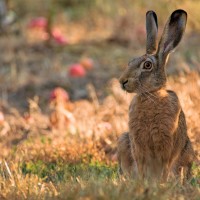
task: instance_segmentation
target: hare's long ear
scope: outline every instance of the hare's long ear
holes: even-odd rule
[[[146,31],[147,35],[146,48],[146,53],[148,54],[152,54],[156,51],[157,47],[157,34],[158,30],[157,17],[155,12],[153,11],[148,11],[146,14]]]
[[[159,60],[159,63],[165,64],[165,63],[170,52],[178,45],[181,40],[182,37],[185,30],[187,19],[187,13],[183,10],[175,10],[171,15],[165,26],[161,39],[159,43],[158,51],[157,52]]]

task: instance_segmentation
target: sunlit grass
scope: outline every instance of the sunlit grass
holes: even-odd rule
[[[98,163],[69,165],[62,163],[44,163],[41,161],[35,162],[30,162],[17,167],[11,164],[6,167],[1,163],[0,189],[1,193],[1,198],[10,199],[83,199],[124,199],[125,196],[128,199],[174,199],[181,198],[198,200],[199,196],[199,186],[196,184],[188,184],[184,187],[174,180],[162,185],[151,182],[143,182],[132,179],[127,179],[118,176],[116,166],[113,167]]]
[[[188,128],[188,134],[194,147],[198,160],[200,148],[200,128],[199,124],[200,112],[200,82],[199,67],[200,60],[199,35],[200,3],[196,1],[179,0],[175,1],[138,1],[132,0],[120,1],[104,0],[84,1],[74,0],[68,1],[62,0],[58,1],[42,0],[44,1],[17,0],[10,3],[18,15],[20,19],[16,26],[20,29],[21,35],[11,35],[0,37],[0,56],[1,64],[0,73],[1,87],[1,111],[5,118],[0,124],[0,199],[16,200],[31,199],[76,199],[87,200],[91,199],[108,200],[113,199],[162,200],[200,200],[200,167],[198,162],[194,163],[192,170],[193,174],[192,180],[185,185],[181,185],[179,180],[171,179],[166,184],[160,184],[128,178],[120,177],[118,173],[116,147],[117,139],[120,134],[128,130],[128,109],[132,96],[121,90],[117,79],[130,59],[145,54],[145,12],[150,9],[157,11],[159,24],[159,34],[170,12],[178,8],[185,9],[188,13],[188,26],[182,42],[176,53],[170,58],[167,70],[169,75],[167,88],[176,91],[186,116]],[[36,31],[28,30],[27,23],[30,18],[40,16],[47,16],[49,7],[53,1],[55,7],[54,26],[61,29],[71,44],[62,47],[58,46],[47,47],[42,39],[37,37]],[[76,79],[68,76],[68,68],[70,64],[78,62],[85,56],[91,57],[94,62],[94,68],[87,73],[85,77]],[[69,102],[55,102],[60,106],[50,105],[49,97],[51,90],[58,86],[66,89],[70,97]],[[63,114],[67,112],[75,119],[73,123]],[[51,116],[58,116],[52,125]]]
[[[118,175],[118,167],[116,161],[116,144],[117,136],[127,128],[126,120],[127,107],[131,97],[123,94],[123,91],[117,89],[117,85],[115,79],[110,85],[109,95],[99,106],[98,111],[92,102],[81,101],[76,103],[76,109],[72,112],[78,121],[76,125],[77,132],[74,136],[69,130],[65,129],[54,130],[46,128],[49,122],[39,108],[34,110],[32,105],[29,111],[32,118],[31,123],[24,123],[23,118],[20,114],[14,113],[7,118],[8,125],[12,127],[11,132],[2,141],[3,150],[2,152],[2,161],[0,167],[0,184],[1,198],[8,199],[112,199],[147,199],[185,199],[198,200],[200,192],[200,169],[198,163],[193,165],[193,179],[185,185],[181,185],[178,179],[170,179],[168,183],[162,184],[157,184],[153,182],[144,182],[134,179],[127,179]],[[196,120],[198,118],[199,108],[198,81],[200,76],[191,74],[190,75],[175,77],[169,79],[169,88],[172,87],[177,91],[188,119],[188,126],[189,134],[195,149],[198,157],[199,143],[197,142],[199,138],[198,134],[199,126]],[[84,128],[80,122],[84,118],[86,105],[88,115],[92,119]],[[28,134],[27,139],[20,139],[24,134]],[[188,81],[187,87],[182,85],[184,81]],[[93,130],[93,134],[88,134],[89,130]],[[107,124],[102,120],[107,118]],[[19,117],[16,122],[16,115]],[[11,146],[6,144],[10,142]],[[13,139],[15,142],[12,144]]]

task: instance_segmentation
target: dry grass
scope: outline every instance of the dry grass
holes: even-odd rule
[[[48,48],[42,41],[39,33],[28,30],[26,25],[28,18],[21,21],[20,29],[22,34],[18,36],[13,35],[1,36],[0,41],[0,84],[1,110],[6,118],[0,125],[0,199],[79,199],[83,200],[94,199],[170,199],[184,199],[199,200],[200,192],[200,168],[197,162],[193,167],[194,178],[187,185],[183,186],[177,181],[172,179],[166,184],[161,185],[124,179],[118,176],[117,168],[116,142],[119,135],[128,130],[128,109],[132,96],[121,90],[117,79],[129,59],[133,56],[141,55],[144,51],[145,41],[145,35],[143,23],[145,10],[155,8],[160,16],[163,12],[160,21],[162,27],[168,13],[163,10],[167,5],[169,12],[173,9],[179,7],[179,3],[170,1],[155,2],[149,3],[142,1],[131,4],[132,0],[127,0],[122,6],[120,2],[113,7],[110,0],[108,4],[103,1],[95,0],[96,7],[90,7],[89,17],[93,20],[89,22],[83,14],[81,19],[71,20],[62,13],[57,16],[58,22],[54,25],[63,31],[72,43],[65,47],[53,46]],[[198,159],[200,159],[200,127],[199,123],[200,115],[200,90],[199,57],[200,53],[199,44],[199,23],[193,17],[199,6],[195,1],[181,1],[183,7],[188,9],[189,17],[189,29],[182,44],[170,60],[168,71],[169,77],[168,88],[174,90],[178,95],[187,118],[188,131]],[[70,77],[67,73],[69,65],[79,61],[84,55],[94,59],[94,69],[88,72],[85,77],[78,79]],[[49,98],[51,90],[59,86],[67,90],[71,101],[63,101],[62,97],[50,102]],[[36,1],[33,5],[37,4],[31,14],[35,13],[38,8],[38,14],[47,14],[41,12],[47,4],[39,7]],[[27,0],[21,11],[23,16],[30,10],[29,5],[30,1]],[[113,37],[113,32],[119,33],[113,44],[109,39]],[[129,20],[126,25],[120,23],[127,19]],[[104,18],[100,17],[104,13]]]
[[[123,199],[125,194],[127,198],[144,199],[175,199],[179,198],[188,199],[198,199],[199,191],[199,167],[195,167],[193,171],[194,175],[193,185],[182,186],[173,180],[168,184],[157,186],[151,186],[147,183],[139,184],[131,180],[121,180],[117,177],[116,166],[116,142],[118,135],[127,130],[127,113],[128,105],[131,99],[131,95],[126,94],[119,89],[118,82],[114,78],[110,85],[110,93],[98,107],[95,105],[99,102],[82,100],[73,102],[62,103],[62,109],[69,108],[69,103],[71,104],[71,112],[76,122],[72,124],[67,120],[63,121],[65,128],[53,128],[49,120],[49,116],[41,112],[37,104],[37,100],[29,101],[29,118],[26,118],[15,110],[11,109],[6,106],[3,109],[7,111],[6,120],[1,126],[1,155],[2,159],[1,166],[1,192],[2,198],[9,199],[15,198],[20,199],[63,199],[67,198],[72,199],[99,199]],[[169,88],[173,88],[177,92],[179,96],[187,118],[189,134],[197,154],[200,148],[199,142],[200,128],[198,122],[200,114],[200,108],[199,104],[200,98],[200,76],[194,73],[177,77],[169,77]],[[58,110],[52,109],[52,112],[58,112],[62,115]]]

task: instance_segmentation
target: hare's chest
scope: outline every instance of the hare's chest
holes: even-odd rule
[[[131,141],[132,139],[136,145],[141,146],[142,150],[147,150],[153,146],[154,146],[153,142],[153,138],[161,131],[159,131],[163,121],[160,119],[164,117],[162,111],[161,113],[161,109],[162,105],[157,104],[156,107],[150,103],[149,104],[145,104],[142,106],[138,105],[137,102],[133,101],[130,106],[129,111],[129,128]]]
[[[136,106],[132,105],[130,108],[129,113],[129,128],[131,132],[134,132],[134,134],[140,134],[140,136],[145,135],[145,137],[150,134],[147,133],[151,133],[151,131],[152,125],[156,123],[155,120],[156,115],[160,114],[159,113],[155,113],[155,109],[153,113],[152,111],[154,110],[152,108],[144,109],[139,108]]]

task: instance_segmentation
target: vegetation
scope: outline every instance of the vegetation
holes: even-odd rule
[[[129,60],[133,57],[144,54],[145,44],[145,12],[151,8],[158,13],[160,31],[169,14],[177,8],[185,9],[188,13],[188,23],[187,30],[182,42],[177,51],[170,58],[167,70],[169,82],[167,87],[177,92],[186,115],[189,135],[193,144],[198,160],[200,147],[200,128],[199,124],[200,112],[200,71],[199,11],[200,5],[198,1],[192,0],[173,1],[167,0],[157,1],[138,1],[128,0],[124,1],[98,0],[91,1],[69,0],[45,0],[41,1],[22,0],[8,1],[9,8],[15,11],[17,17],[15,23],[6,28],[0,38],[0,99],[0,199],[125,199],[183,199],[200,200],[200,170],[199,163],[195,163],[193,167],[193,179],[184,186],[172,177],[167,184],[159,184],[143,182],[129,178],[119,177],[117,166],[116,141],[119,135],[128,130],[128,107],[133,95],[127,94],[121,90],[117,80]],[[36,27],[40,21],[40,28]]]

